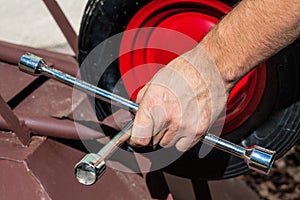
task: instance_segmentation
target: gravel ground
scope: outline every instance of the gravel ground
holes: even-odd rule
[[[241,177],[259,196],[262,200],[300,200],[300,141],[298,144],[293,147],[284,157],[280,159],[275,162],[273,167],[268,176],[261,175],[257,173],[253,172],[250,173]]]

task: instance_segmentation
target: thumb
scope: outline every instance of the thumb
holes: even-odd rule
[[[137,147],[141,146],[145,146],[149,145],[150,142],[152,137],[153,130],[153,126],[154,124],[151,116],[148,111],[147,111],[141,106],[140,106],[136,114],[135,118],[134,123],[131,130],[131,136],[129,140],[129,144],[133,146],[137,146]]]
[[[144,108],[144,104],[142,103],[141,102],[143,98],[148,86],[146,84],[139,92],[137,96],[136,103],[141,103],[138,110],[135,115],[134,123],[130,131],[131,131],[131,136],[128,142],[130,145],[135,146],[145,146],[149,144],[151,140],[152,135],[153,123],[151,116],[148,111]]]
[[[137,111],[132,129],[131,130],[131,137],[128,143],[133,146],[145,146],[149,144],[153,136],[157,133],[164,127],[165,123],[166,116],[164,107],[157,100],[155,95],[149,95],[153,93],[153,88],[151,89],[150,85],[146,85],[139,93],[137,98],[137,102],[140,102],[138,111]]]

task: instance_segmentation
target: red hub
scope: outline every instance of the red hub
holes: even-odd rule
[[[154,0],[139,11],[131,20],[126,29],[127,30],[122,39],[120,51],[120,70],[125,87],[130,96],[134,100],[139,89],[147,83],[159,69],[168,63],[173,59],[194,47],[203,37],[218,21],[222,17],[229,12],[230,7],[218,1],[196,0]],[[253,113],[256,110],[264,91],[266,78],[266,69],[264,63],[238,82],[231,92],[227,105],[227,113],[223,133],[227,133],[242,125]]]

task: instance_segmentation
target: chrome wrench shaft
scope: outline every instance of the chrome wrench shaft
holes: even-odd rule
[[[76,88],[91,95],[93,95],[101,100],[128,110],[134,113],[138,110],[138,105],[131,101],[104,90],[93,85],[78,79],[48,66],[45,61],[41,58],[29,53],[25,53],[21,58],[19,64],[20,70],[33,75],[44,75]],[[86,185],[90,185],[96,182],[98,178],[104,173],[106,167],[105,162],[115,151],[123,143],[130,137],[126,132],[132,125],[134,121],[130,121],[117,135],[96,154],[92,153],[85,156],[75,167],[75,175],[79,182]],[[272,166],[275,158],[275,152],[258,146],[253,146],[249,148],[245,148],[211,134],[207,134],[201,139],[202,142],[244,159],[249,168],[264,174],[267,174]]]
[[[90,95],[95,95],[95,97],[101,100],[125,109],[130,109],[128,110],[132,112],[136,112],[138,108],[137,104],[124,98],[102,89],[91,84],[76,78],[60,71],[48,66],[46,62],[41,58],[27,52],[21,58],[19,62],[19,69],[24,72],[33,75],[43,75],[52,78],[70,86],[74,87]]]
[[[133,124],[133,120],[131,120],[131,121],[127,123],[123,129],[116,135],[102,148],[101,148],[99,152],[95,154],[94,153],[90,153],[83,157],[81,161],[76,164],[75,169],[75,175],[78,181],[83,184],[86,185],[91,185],[95,183],[98,179],[100,177],[104,174],[106,168],[106,164],[105,161],[110,158],[111,155],[125,142],[129,139],[130,135],[125,132],[129,129],[130,129]]]
[[[256,145],[246,148],[243,147],[216,136],[208,133],[200,140],[204,143],[212,146],[225,152],[227,152],[238,157],[242,158],[248,166],[248,168],[260,173],[267,175],[272,167],[273,163],[275,159],[275,154],[276,152]]]

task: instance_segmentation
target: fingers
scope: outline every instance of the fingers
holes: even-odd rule
[[[167,129],[163,128],[165,129],[163,129],[153,136],[153,138],[152,145],[156,145],[160,143],[161,140],[165,135],[167,131]]]
[[[155,88],[155,86],[151,86],[147,85],[138,93],[137,102],[140,102],[139,108],[136,114],[134,124],[131,131],[131,137],[128,143],[134,146],[145,146],[149,144],[153,137],[154,133],[159,133],[163,129],[166,119],[166,115],[164,111],[164,107],[157,95],[155,95],[160,88]],[[163,92],[159,93],[162,94]]]
[[[178,151],[184,152],[188,150],[194,146],[199,142],[200,137],[184,137],[180,138],[176,143],[175,146]]]
[[[206,129],[200,129],[201,131],[196,134],[196,130],[192,129],[193,132],[189,131],[185,132],[181,127],[183,127],[178,123],[172,123],[172,127],[165,123],[164,118],[159,121],[153,120],[152,115],[143,109],[140,109],[136,116],[134,124],[131,131],[131,137],[129,141],[130,145],[138,147],[150,145],[154,145],[158,144],[163,147],[166,148],[173,146],[175,146],[178,150],[183,152],[189,149],[193,146],[198,143],[202,134],[204,133]],[[154,115],[157,116],[163,116],[161,115]]]
[[[130,144],[136,146],[145,146],[149,144],[152,139],[152,145],[153,144],[157,144],[160,140],[160,138],[164,136],[164,132],[163,130],[166,124],[166,113],[165,115],[164,109],[162,109],[160,105],[154,105],[146,109],[144,106],[141,106],[136,114],[134,124],[132,128],[131,133]]]
[[[136,114],[134,124],[131,130],[131,136],[129,140],[129,144],[138,147],[150,145],[154,145],[158,144],[163,147],[169,147],[175,145],[178,141],[182,141],[178,144],[179,150],[185,150],[190,147],[191,142],[192,143],[197,132],[197,128],[198,116],[194,114],[195,109],[192,109],[188,106],[182,106],[173,94],[165,88],[157,85],[151,85],[147,88],[143,88],[138,95],[139,108]],[[187,101],[190,106],[191,102],[192,101]]]
[[[192,147],[199,142],[200,136],[202,136],[202,133],[197,135],[193,133],[187,134],[182,134],[182,132],[172,130],[174,131],[166,131],[164,135],[161,140],[160,139],[159,145],[165,148],[175,146],[178,151],[184,152]]]

